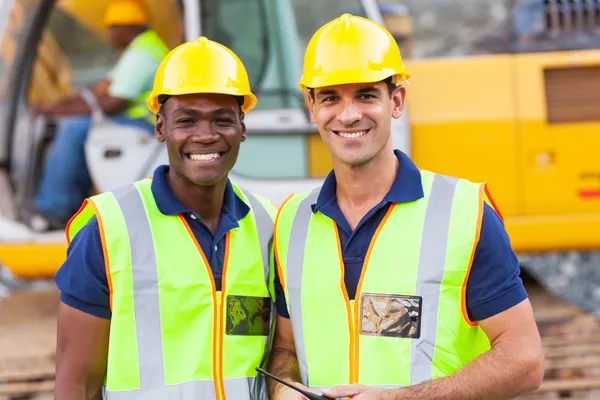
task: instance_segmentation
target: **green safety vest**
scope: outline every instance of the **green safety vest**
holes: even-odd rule
[[[273,277],[269,264],[275,207],[263,198],[234,186],[235,193],[252,209],[226,237],[225,259],[223,267],[221,291],[216,291],[210,265],[183,215],[167,216],[159,211],[151,191],[151,179],[145,179],[116,190],[88,198],[66,228],[69,242],[93,215],[97,216],[105,258],[112,314],[104,397],[109,400],[143,399],[148,400],[213,400],[259,400],[268,399],[264,379],[258,378],[254,367],[263,365],[271,345],[275,314],[275,308],[269,294],[272,289]]]
[[[137,49],[143,51],[156,60],[160,62],[168,54],[169,50],[168,46],[166,45],[155,31],[147,30],[134,39],[129,46],[129,49]],[[151,92],[151,89],[140,94],[135,98],[131,100],[124,114],[131,118],[142,118],[147,120],[153,125],[155,122],[155,116],[147,107],[146,101]]]
[[[302,383],[315,389],[341,384],[358,383],[386,388],[395,388],[417,384],[451,374],[490,348],[489,340],[481,328],[467,318],[465,302],[465,288],[480,229],[485,197],[484,185],[422,171],[424,198],[412,202],[392,204],[373,237],[367,253],[354,300],[349,300],[344,283],[344,267],[336,223],[328,217],[311,209],[319,194],[319,190],[292,196],[281,206],[276,220],[274,242],[276,257],[290,315]]]

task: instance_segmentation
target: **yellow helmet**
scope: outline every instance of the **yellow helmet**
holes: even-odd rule
[[[245,114],[257,104],[257,98],[251,91],[248,76],[245,68],[238,56],[226,47],[205,37],[201,37],[196,40],[185,43],[175,48],[163,59],[156,72],[153,89],[147,101],[148,108],[156,114],[160,108],[159,95],[179,95],[197,93],[217,93],[243,97],[244,99],[241,109]]]
[[[322,26],[312,37],[305,52],[303,74],[299,83],[300,89],[313,88],[351,83],[376,82],[394,76],[394,82],[398,83],[410,77],[404,65],[398,45],[388,30],[371,20],[349,14],[344,14]]]
[[[109,3],[105,12],[104,21],[105,26],[118,25],[144,25],[147,21],[147,14],[139,1],[133,0],[111,0]]]

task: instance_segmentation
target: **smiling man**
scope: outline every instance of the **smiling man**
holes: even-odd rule
[[[485,185],[418,169],[408,156],[392,147],[391,121],[403,113],[407,74],[397,44],[387,30],[372,21],[346,14],[319,28],[307,46],[300,86],[307,91],[311,116],[332,156],[334,168],[321,187],[310,192],[291,196],[280,208],[275,225],[276,284],[278,321],[270,369],[275,375],[322,392],[330,397],[366,400],[407,399],[466,399],[510,398],[538,387],[543,375],[543,350],[529,301],[519,275],[519,265],[500,217],[486,194]],[[272,400],[296,400],[305,398],[284,385],[269,383]]]
[[[170,164],[157,167],[153,177],[88,199],[66,227],[69,246],[67,259],[55,276],[61,294],[58,321],[56,399],[216,399],[265,400],[267,396],[263,380],[257,378],[254,368],[264,364],[272,335],[274,312],[269,290],[272,286],[269,259],[275,209],[271,203],[232,184],[228,178],[246,134],[243,118],[256,104],[244,66],[236,55],[224,46],[203,37],[175,48],[160,64],[147,105],[156,116],[155,137],[166,144]]]

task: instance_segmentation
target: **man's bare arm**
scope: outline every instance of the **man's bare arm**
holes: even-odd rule
[[[58,316],[56,360],[56,378],[55,399],[81,400],[102,400],[102,387],[107,365],[110,321],[92,316],[71,307],[61,302],[59,305]]]
[[[542,345],[529,300],[525,300],[517,305],[501,313],[478,322],[490,340],[492,348],[452,375],[418,385],[397,390],[374,393],[372,399],[387,400],[422,399],[468,400],[513,398],[521,394],[538,388],[543,378],[544,368],[544,358]],[[373,392],[372,388],[359,385],[349,385],[335,387],[330,393],[336,397],[353,396],[362,393]]]
[[[79,95],[75,95],[64,99],[52,105],[42,106],[39,107],[40,113],[47,115],[58,116],[81,115],[87,115],[91,114],[91,108],[83,98]],[[125,110],[128,104],[128,100],[114,97],[109,95],[98,97],[98,103],[100,107],[105,114],[114,114]]]
[[[299,370],[294,341],[292,328],[290,319],[278,316],[277,319],[277,328],[271,358],[268,369],[269,372],[287,381],[296,383],[300,381]],[[268,379],[268,386],[270,398],[276,400],[280,398],[284,392],[288,390],[286,386],[278,383],[272,379]]]

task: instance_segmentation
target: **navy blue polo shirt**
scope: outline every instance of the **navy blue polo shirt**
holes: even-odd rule
[[[66,260],[55,275],[55,281],[61,293],[60,297],[62,302],[84,312],[98,317],[107,319],[111,318],[109,291],[105,269],[105,265],[97,219],[93,217],[75,236],[68,247]],[[239,226],[238,222],[245,217],[250,210],[247,204],[234,192],[231,182],[227,182],[220,221],[215,236],[211,231],[202,221],[199,215],[185,207],[179,199],[174,195],[165,179],[169,166],[163,165],[155,170],[151,186],[151,190],[159,210],[164,215],[173,215],[183,214],[210,264],[217,290],[221,288],[221,275],[224,261],[225,237],[227,232]]]
[[[499,313],[519,303],[528,297],[520,277],[520,267],[501,219],[492,207],[485,203],[479,241],[477,245],[466,289],[467,310],[471,320],[479,321]],[[408,156],[397,149],[395,152],[400,164],[396,178],[387,194],[382,201],[365,215],[353,232],[338,206],[336,195],[336,180],[333,170],[326,178],[316,202],[312,207],[313,212],[320,212],[335,221],[338,227],[345,271],[344,278],[349,298],[354,300],[363,264],[371,239],[389,207],[393,203],[402,203],[416,201],[424,196],[420,171]],[[284,294],[275,268],[276,278],[275,285],[278,315],[289,318]]]

